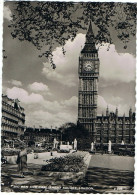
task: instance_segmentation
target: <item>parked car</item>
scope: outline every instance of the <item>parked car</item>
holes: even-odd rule
[[[7,159],[5,157],[1,157],[1,164],[7,164]]]
[[[134,156],[135,154],[135,150],[134,145],[120,145],[118,146],[114,146],[113,148],[114,154],[125,156],[127,155],[130,156]]]

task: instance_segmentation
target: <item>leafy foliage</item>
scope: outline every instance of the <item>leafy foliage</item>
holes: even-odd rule
[[[40,57],[46,56],[45,57],[49,58],[51,64],[54,69],[56,67],[52,59],[52,52],[56,45],[61,45],[63,54],[65,55],[64,45],[66,40],[70,39],[73,41],[77,34],[77,33],[87,29],[87,26],[90,20],[96,25],[98,31],[95,37],[96,43],[99,44],[106,42],[112,43],[112,39],[110,31],[111,27],[116,29],[118,38],[125,44],[125,50],[127,46],[126,44],[130,40],[131,36],[135,36],[136,29],[136,13],[137,9],[135,3],[120,3],[108,2],[110,3],[90,2],[79,3],[69,2],[38,2],[22,1],[14,2],[14,13],[12,17],[13,19],[10,26],[8,26],[12,28],[12,37],[17,38],[21,41],[27,40],[37,47],[37,49],[41,51]]]
[[[81,168],[85,166],[84,161],[84,155],[80,155],[72,154],[70,155],[69,155],[62,157],[57,158],[53,158],[48,161],[49,164],[43,166],[41,170],[44,171],[49,171],[66,172],[78,172],[82,169]]]
[[[78,149],[81,150],[85,150],[89,148],[90,148],[91,142],[91,136],[87,129],[85,129],[82,125],[78,124],[77,125],[73,123],[67,123],[63,125],[60,129],[62,132],[62,140],[67,142],[68,140],[71,144],[73,142],[76,137],[78,144]]]

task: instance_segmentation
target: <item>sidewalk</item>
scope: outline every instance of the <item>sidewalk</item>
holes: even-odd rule
[[[79,186],[76,185],[77,179],[75,178],[71,178],[71,176],[76,175],[72,172],[57,172],[45,171],[41,171],[41,168],[43,163],[47,163],[45,161],[58,156],[70,155],[67,153],[58,153],[54,152],[52,157],[51,155],[50,157],[50,153],[46,153],[46,155],[41,153],[39,156],[39,159],[33,159],[34,155],[30,154],[28,158],[28,172],[25,173],[25,177],[21,178],[17,171],[17,165],[13,165],[7,164],[8,165],[3,165],[2,170],[2,191],[6,192],[7,187],[7,191],[22,192],[42,192],[42,190],[45,192],[69,192],[75,190],[79,193]],[[87,166],[90,160],[89,158],[91,156],[87,153],[88,155],[85,159]],[[83,172],[78,172],[77,177],[81,177],[82,173]],[[74,153],[75,156],[79,153]],[[71,189],[74,187],[75,185],[75,189]]]
[[[47,160],[50,160],[52,158],[68,155],[70,153],[57,153],[57,151],[53,151],[52,154],[53,155],[52,157],[50,152],[39,153],[38,155],[38,159],[34,159],[34,153],[32,154],[28,154],[27,157],[28,158],[27,161],[28,165],[30,163],[36,164],[45,165]]]

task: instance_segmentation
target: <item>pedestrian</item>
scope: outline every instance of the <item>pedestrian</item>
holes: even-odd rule
[[[101,150],[102,156],[104,153],[104,147],[102,143],[101,144]]]
[[[16,163],[18,164],[18,170],[21,175],[21,177],[24,177],[24,173],[27,169],[27,152],[25,148],[23,147],[21,147],[21,149],[19,153],[18,152],[17,161]]]

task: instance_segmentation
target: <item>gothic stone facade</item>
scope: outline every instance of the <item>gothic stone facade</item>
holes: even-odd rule
[[[24,133],[25,116],[24,112],[24,108],[21,107],[18,100],[16,99],[14,100],[9,98],[5,95],[2,95],[2,118],[1,129],[1,133],[2,139],[5,139],[10,140],[18,137],[19,139],[21,134],[22,136]]]
[[[118,110],[117,108],[115,113],[111,112],[109,113],[108,107],[106,111],[106,116],[97,116],[96,123],[96,142],[101,143],[108,143],[110,139],[112,143],[116,143],[116,144],[120,143],[133,144],[135,143],[135,136],[134,138],[135,132],[135,113],[132,113],[132,109],[129,110],[129,116],[127,117],[124,115],[121,117],[118,116]]]
[[[98,89],[99,67],[99,62],[98,53],[95,47],[95,40],[92,28],[91,21],[89,27],[87,34],[86,35],[86,40],[85,45],[81,52],[79,59],[79,83],[78,116],[78,123],[79,123],[90,132],[91,136],[91,141],[93,141],[101,143],[106,143],[110,140],[114,143],[120,143],[123,141],[126,143],[132,143],[134,142],[135,120],[135,113],[132,113],[131,109],[130,112],[129,117],[124,117],[126,116],[120,117],[118,115],[118,111],[116,108],[116,113],[110,113],[110,115],[107,107],[107,112],[106,116],[97,116],[97,103]]]
[[[92,29],[91,22],[86,36],[86,42],[84,47],[79,58],[79,92],[78,111],[78,122],[83,125],[86,129],[88,129],[92,136],[94,138],[96,134],[95,122],[97,114],[97,98],[98,86],[99,66],[99,62],[98,55],[97,51],[95,47],[94,36]]]

